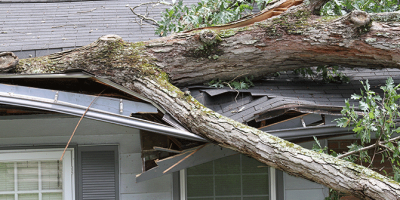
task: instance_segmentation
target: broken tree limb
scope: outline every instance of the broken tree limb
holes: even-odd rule
[[[104,36],[88,46],[39,58],[21,60],[15,70],[19,73],[52,73],[74,68],[80,68],[102,77],[107,78],[133,91],[140,93],[162,107],[190,131],[221,145],[248,155],[268,165],[284,171],[292,175],[302,177],[342,192],[349,193],[363,199],[399,199],[400,193],[399,183],[361,166],[323,154],[304,149],[299,146],[222,116],[203,106],[192,97],[173,85],[183,86],[206,82],[216,78],[230,80],[240,74],[249,74],[259,79],[268,73],[318,65],[335,64],[348,67],[393,68],[400,68],[399,43],[399,27],[392,21],[388,22],[372,21],[361,26],[349,15],[333,19],[312,15],[315,9],[310,9],[310,5],[301,4],[290,8],[282,14],[245,27],[219,30],[201,30],[177,34],[151,41],[135,43],[124,42],[119,36],[112,35]],[[365,14],[353,15],[361,21],[365,18]],[[399,16],[396,14],[386,14],[386,16]]]
[[[19,60],[17,56],[14,53],[10,52],[1,52],[0,55],[0,73],[6,73],[10,71],[13,71],[17,65]]]
[[[203,145],[198,148],[182,159],[180,160],[176,163],[164,171],[163,170],[164,175],[166,173],[176,166],[180,163],[187,159],[187,158],[191,156],[201,149],[207,145],[207,143]]]

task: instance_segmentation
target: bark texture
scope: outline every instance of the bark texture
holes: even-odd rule
[[[90,45],[77,49],[38,58],[21,60],[15,70],[19,73],[52,73],[74,68],[79,68],[112,80],[147,97],[162,107],[191,131],[221,145],[251,156],[268,165],[287,172],[292,175],[302,177],[340,191],[352,194],[363,199],[380,199],[391,200],[400,199],[400,184],[361,166],[323,154],[314,152],[222,116],[203,106],[192,97],[176,88],[173,84],[181,86],[205,82],[217,78],[230,80],[239,75],[253,75],[257,78],[269,73],[303,67],[330,64],[337,64],[350,67],[400,68],[400,49],[399,36],[398,15],[393,13],[376,17],[360,12],[354,13],[338,18],[322,18],[311,14],[310,5],[293,7],[281,15],[246,27],[224,30],[201,30],[178,34],[150,41],[137,43],[126,43],[120,37],[113,35],[104,36]],[[370,21],[375,18],[386,22]]]

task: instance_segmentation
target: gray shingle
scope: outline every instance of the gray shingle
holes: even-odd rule
[[[107,0],[103,1],[62,2],[50,3],[3,3],[0,7],[0,32],[4,31],[8,34],[0,34],[0,51],[14,51],[29,50],[45,48],[62,48],[72,43],[59,42],[61,38],[73,39],[77,46],[86,45],[94,41],[100,36],[108,34],[119,34],[124,40],[133,42],[157,38],[159,37],[154,34],[154,28],[149,25],[139,26],[134,20],[135,18],[129,9],[125,5],[136,5],[143,2],[139,0],[130,1],[126,0],[120,1]],[[151,13],[158,16],[162,8],[154,8]],[[27,33],[31,33],[31,37],[22,37]],[[51,33],[51,37],[47,36]]]

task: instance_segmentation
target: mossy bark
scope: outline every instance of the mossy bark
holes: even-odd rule
[[[119,36],[112,35],[104,36],[88,46],[43,57],[21,60],[15,70],[19,73],[52,73],[74,68],[83,69],[101,77],[107,78],[145,96],[161,106],[193,133],[206,137],[211,141],[253,157],[268,165],[287,172],[292,175],[302,177],[340,191],[365,199],[400,199],[400,185],[393,181],[364,167],[323,154],[304,149],[299,146],[222,116],[203,106],[192,97],[184,93],[173,85],[187,85],[206,82],[216,78],[231,79],[244,74],[259,77],[269,73],[303,67],[328,64],[338,64],[351,67],[400,67],[400,60],[397,28],[381,22],[361,21],[366,17],[361,14],[353,16],[349,15],[333,20],[322,20],[317,16],[312,15],[307,6],[300,6],[292,9],[280,16],[246,27],[220,31],[199,31],[177,34],[156,40],[138,43],[126,43]],[[359,21],[353,17],[360,17]]]

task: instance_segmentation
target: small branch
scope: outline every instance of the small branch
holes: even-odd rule
[[[239,97],[240,92],[231,86],[230,83],[234,81],[236,79],[247,74],[248,73],[243,73],[245,74],[238,75],[233,79],[232,80],[228,82],[223,82],[228,85],[229,88],[230,86],[230,89],[234,90],[238,93],[237,94],[235,97],[235,102],[238,103],[237,100],[238,95]]]
[[[339,156],[336,157],[340,159],[346,157],[355,153],[357,153],[361,151],[368,150],[373,148],[378,144],[380,146],[385,147],[385,149],[388,149],[393,152],[393,151],[384,145],[385,144],[388,142],[392,142],[396,140],[400,139],[400,136],[393,138],[389,140],[386,142],[379,142],[369,146],[353,151],[343,154]]]
[[[139,25],[142,25],[142,21],[146,21],[151,23],[151,24],[155,26],[159,26],[158,22],[155,19],[148,17],[149,13],[147,9],[149,8],[146,8],[146,14],[144,15],[137,13],[134,11],[135,9],[144,5],[153,5],[153,7],[154,7],[160,4],[164,5],[168,5],[169,6],[173,5],[173,4],[162,1],[157,1],[159,2],[150,2],[142,3],[136,6],[132,7],[128,7],[130,6],[128,5],[125,6],[130,8],[130,9],[132,13],[141,19],[141,23],[137,22]]]
[[[381,138],[381,135],[377,141],[376,141],[375,145],[374,154],[369,165],[368,164],[368,168],[371,166],[374,160],[377,153],[378,147],[380,146],[379,143],[381,142],[379,142]]]
[[[394,153],[394,151],[385,145],[383,144],[379,144],[379,146],[383,147],[387,150],[393,153]]]
[[[376,145],[377,144],[372,144],[372,145],[358,149],[359,150],[352,151],[338,156],[336,157],[340,159],[346,157],[355,153],[361,152],[362,151],[371,149],[375,147]]]

